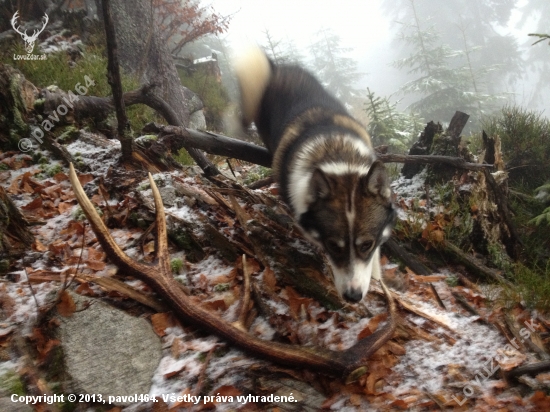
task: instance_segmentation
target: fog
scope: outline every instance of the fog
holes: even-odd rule
[[[392,65],[393,61],[412,55],[414,46],[403,41],[408,25],[412,25],[410,9],[413,3],[422,29],[440,34],[439,43],[455,50],[462,50],[464,58],[451,60],[449,66],[457,69],[466,64],[464,49],[470,52],[468,56],[473,62],[469,68],[478,80],[474,87],[481,96],[498,96],[497,102],[483,103],[483,112],[487,113],[507,103],[513,103],[548,114],[550,110],[550,82],[548,71],[550,60],[550,47],[548,41],[532,46],[536,38],[528,37],[528,33],[550,33],[550,20],[540,18],[550,13],[550,0],[504,0],[497,2],[470,0],[454,0],[444,4],[439,0],[342,0],[336,1],[288,0],[268,1],[246,0],[216,0],[211,3],[216,12],[226,15],[233,15],[228,32],[221,36],[235,52],[250,43],[266,44],[266,29],[272,38],[295,46],[306,61],[312,58],[310,49],[320,29],[328,29],[340,38],[340,46],[349,50],[345,55],[353,59],[361,76],[354,80],[353,88],[360,92],[366,91],[367,87],[379,96],[388,96],[393,101],[399,101],[399,109],[404,110],[421,97],[421,93],[404,93],[399,91],[407,82],[419,77],[419,73],[410,73],[411,67],[398,69]],[[459,26],[466,32],[463,41]],[[444,122],[449,119],[432,119]]]

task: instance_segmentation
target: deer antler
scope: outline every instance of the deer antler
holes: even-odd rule
[[[35,29],[32,36],[31,35],[29,39],[32,41],[35,41],[40,33],[44,30],[49,20],[49,18],[47,14],[45,12],[45,15],[43,17],[44,20],[43,27],[39,30],[38,31]]]
[[[386,326],[360,341],[347,350],[339,352],[313,346],[298,346],[262,340],[228,323],[213,313],[201,307],[189,299],[172,275],[169,256],[164,208],[158,189],[150,173],[149,179],[153,194],[156,211],[157,249],[158,262],[154,264],[147,264],[136,262],[126,255],[115,242],[84,192],[71,163],[70,168],[70,180],[76,197],[91,225],[94,232],[107,255],[123,272],[142,280],[156,292],[182,321],[192,323],[231,342],[242,349],[255,355],[281,364],[314,370],[327,374],[345,377],[365,364],[366,360],[392,336],[396,326],[396,305],[390,293],[382,281],[380,282],[389,306],[390,320]]]
[[[11,24],[14,30],[19,34],[25,37],[27,37],[26,31],[24,32],[22,32],[16,27],[16,23],[19,16],[19,12],[17,11],[16,11],[11,20]]]

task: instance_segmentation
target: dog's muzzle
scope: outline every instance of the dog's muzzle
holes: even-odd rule
[[[361,301],[363,297],[363,293],[361,289],[357,288],[350,288],[345,291],[343,295],[344,299],[350,302],[355,303]]]

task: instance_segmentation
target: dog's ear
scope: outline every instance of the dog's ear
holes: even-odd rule
[[[330,182],[325,173],[321,169],[316,169],[313,173],[310,183],[309,188],[309,196],[312,202],[316,200],[323,199],[327,199],[330,195],[332,190],[331,187]]]
[[[360,183],[362,191],[365,195],[371,195],[379,196],[388,202],[391,196],[390,183],[386,168],[382,162],[377,159],[371,166],[367,175],[361,177]]]

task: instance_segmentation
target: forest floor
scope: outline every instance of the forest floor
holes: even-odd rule
[[[298,368],[285,368],[253,357],[219,339],[180,322],[168,311],[156,312],[142,303],[155,298],[145,283],[121,276],[109,261],[82,215],[69,182],[67,167],[51,162],[46,167],[34,163],[31,156],[15,152],[0,153],[0,183],[30,223],[35,239],[31,252],[13,264],[8,275],[0,281],[0,346],[2,350],[0,377],[9,370],[28,374],[29,362],[11,351],[18,337],[25,337],[36,346],[35,358],[30,362],[38,370],[47,366],[48,354],[60,344],[46,328],[56,328],[55,322],[39,322],[67,279],[77,274],[70,288],[76,293],[103,300],[128,311],[137,311],[149,320],[162,341],[162,359],[153,378],[149,395],[162,399],[163,394],[212,396],[211,400],[195,406],[188,402],[160,402],[165,410],[202,409],[229,410],[414,410],[539,411],[550,410],[550,373],[519,377],[519,381],[504,379],[504,372],[545,358],[550,321],[542,314],[517,305],[510,310],[498,304],[499,287],[478,284],[463,268],[448,264],[428,276],[420,276],[382,256],[384,277],[399,305],[400,322],[393,337],[367,363],[366,372],[353,383]],[[380,288],[375,281],[365,301],[354,305],[341,303],[340,309],[306,295],[255,254],[233,211],[228,195],[191,168],[153,176],[163,194],[169,226],[187,227],[195,245],[184,250],[170,243],[174,273],[197,303],[215,312],[230,323],[236,319],[242,294],[242,256],[243,252],[258,292],[253,295],[254,307],[247,322],[250,333],[267,340],[276,340],[299,345],[314,344],[336,350],[344,350],[385,324],[388,310]],[[131,258],[153,262],[155,243],[147,229],[153,218],[151,192],[144,174],[116,172],[119,142],[106,139],[100,147],[81,137],[67,146],[67,150],[89,167],[90,172],[78,175],[88,194],[109,223],[113,238]],[[277,198],[274,185],[239,197],[239,203],[252,218],[270,226],[270,210],[285,210]],[[421,175],[410,182],[399,178],[393,185],[400,219],[409,219],[412,202],[418,201],[414,187],[422,187]],[[290,223],[279,241],[288,242],[297,253],[319,257],[319,251],[304,241]],[[246,401],[237,396],[292,393],[297,403]],[[204,227],[215,227],[229,245],[222,251]],[[256,169],[245,164],[234,168],[239,182]],[[70,317],[72,308],[65,298],[56,302],[58,312]],[[119,283],[130,285],[142,304],[128,296]],[[336,294],[328,279],[319,280],[332,297]],[[109,410],[140,410],[137,404],[125,408],[117,407]],[[122,281],[117,283],[101,282],[106,278]],[[35,410],[47,410],[45,405],[37,405]]]

